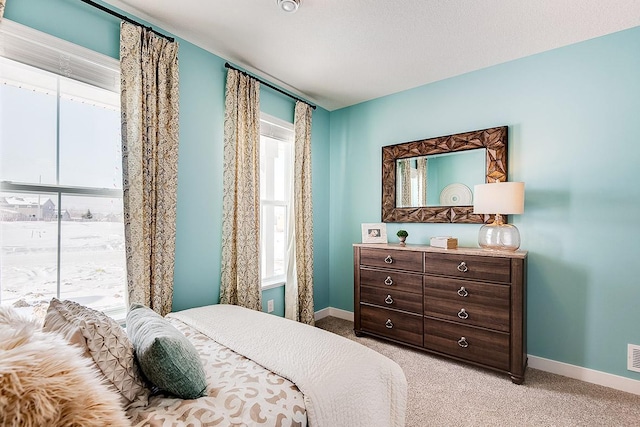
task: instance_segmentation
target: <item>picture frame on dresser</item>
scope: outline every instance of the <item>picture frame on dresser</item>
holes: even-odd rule
[[[362,243],[372,243],[377,244],[381,243],[385,244],[388,243],[387,232],[385,223],[364,223],[361,225],[362,235]]]

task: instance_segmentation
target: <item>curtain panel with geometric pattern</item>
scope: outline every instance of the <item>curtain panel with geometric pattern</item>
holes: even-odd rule
[[[289,227],[293,235],[292,239],[293,245],[289,246],[294,253],[289,257],[290,261],[287,270],[287,279],[285,287],[285,317],[304,323],[314,325],[313,280],[313,214],[311,168],[311,137],[312,109],[310,105],[297,100],[295,107],[294,122],[294,141],[293,196],[294,214],[292,219],[293,227]]]
[[[259,311],[262,309],[261,295],[260,244],[260,85],[258,81],[235,70],[228,69],[225,99],[223,166],[222,258],[221,265],[220,303],[237,305]]]
[[[178,44],[158,36],[144,28],[123,21],[121,25],[120,48],[123,178],[123,200],[124,206],[128,293],[129,303],[138,303],[147,306],[162,315],[169,313],[172,307],[175,251],[179,125],[179,99]]]

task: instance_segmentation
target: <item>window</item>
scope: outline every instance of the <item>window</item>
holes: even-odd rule
[[[70,299],[119,318],[126,314],[126,267],[123,216],[120,123],[119,66],[117,61],[5,20],[0,27],[4,48],[0,61],[0,302],[42,317],[51,298]]]
[[[283,284],[286,279],[287,246],[289,213],[291,197],[293,138],[293,124],[262,114],[261,119],[260,160],[260,173],[261,251],[261,272],[263,289]]]

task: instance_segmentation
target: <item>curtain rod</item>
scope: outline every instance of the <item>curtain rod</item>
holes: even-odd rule
[[[257,77],[230,64],[226,61],[225,66],[227,68],[232,69],[237,71],[258,81],[268,87],[295,100],[302,102],[308,105],[315,110],[316,106],[312,104],[281,89],[276,87],[265,81]]]
[[[161,33],[153,29],[152,27],[146,26],[134,20],[116,12],[91,0],[80,0],[80,1],[96,8],[113,16],[137,26],[142,27],[152,32],[157,35],[166,39],[171,42],[174,42],[174,38]]]

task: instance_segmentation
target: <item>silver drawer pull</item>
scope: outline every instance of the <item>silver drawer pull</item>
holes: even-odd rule
[[[388,275],[384,282],[385,284],[385,285],[389,286],[393,285],[393,281],[391,277],[389,276]]]
[[[385,303],[388,304],[393,304],[394,300],[392,299],[391,295],[387,295],[386,300],[385,298]]]
[[[388,319],[385,324],[386,328],[391,329],[393,328],[393,324],[391,320],[392,319]]]
[[[388,264],[392,264],[393,262],[393,258],[389,255],[385,258],[384,262]]]
[[[466,297],[468,296],[468,292],[463,285],[457,292],[460,297]]]
[[[460,319],[467,319],[469,316],[465,309],[463,307],[457,314]]]
[[[461,337],[457,342],[459,346],[463,348],[467,348],[469,346],[468,342],[467,342],[465,337]]]
[[[468,271],[468,266],[467,268],[466,262],[462,261],[457,267],[457,270],[464,273]]]

